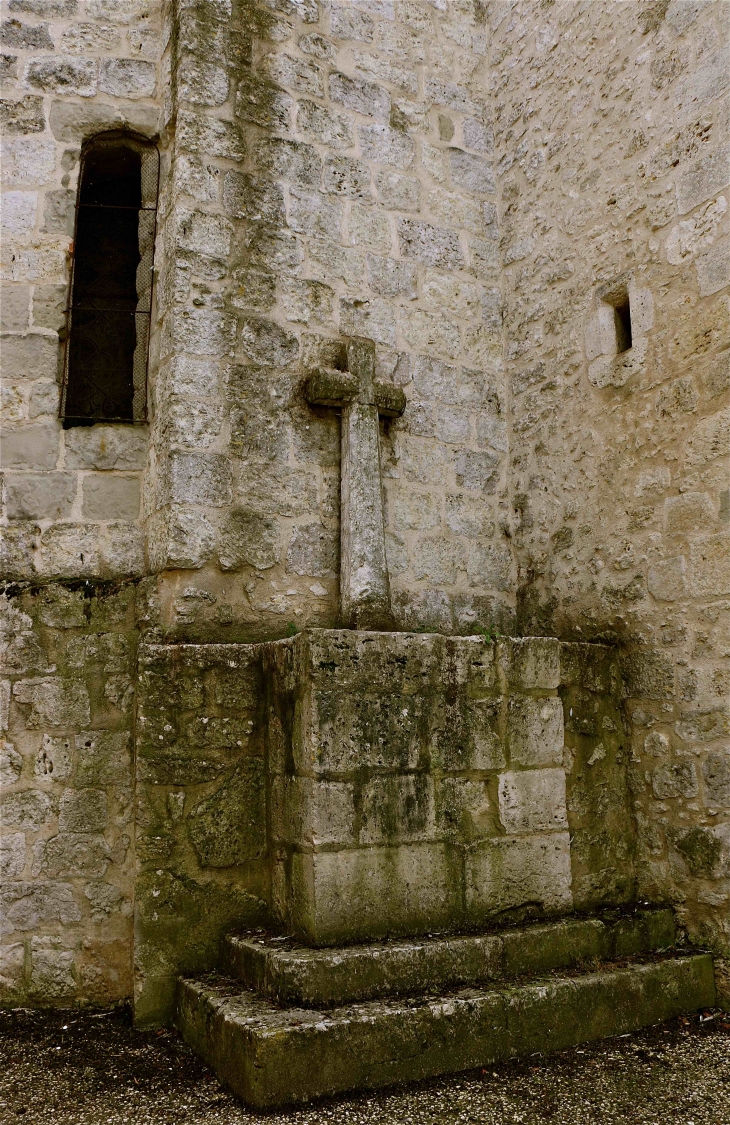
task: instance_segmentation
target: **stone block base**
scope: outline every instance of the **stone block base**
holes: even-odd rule
[[[324,1012],[316,1009],[278,1007],[250,991],[241,991],[240,983],[229,978],[181,981],[178,996],[178,1025],[186,1039],[216,1071],[221,1080],[248,1103],[257,1108],[273,1108],[357,1088],[367,1089],[485,1066],[507,1059],[566,1048],[579,1043],[621,1034],[715,1003],[712,956],[700,954],[632,964],[579,975],[557,976],[491,988],[471,988],[439,996],[368,1001]]]

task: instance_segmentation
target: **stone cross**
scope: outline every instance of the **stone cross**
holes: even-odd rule
[[[380,464],[379,415],[395,417],[403,413],[406,400],[402,389],[374,380],[375,349],[372,340],[352,337],[347,344],[347,372],[319,366],[309,372],[304,388],[309,404],[341,408],[341,561],[340,584],[341,619],[344,626],[372,630],[392,630],[393,624],[385,546]]]

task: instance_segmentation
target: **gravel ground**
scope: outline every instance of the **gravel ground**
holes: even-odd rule
[[[219,1085],[212,1074],[173,1032],[135,1032],[125,1010],[82,1012],[71,1010],[42,1013],[22,1010],[0,1013],[0,1122],[4,1125],[210,1125],[508,1125],[512,1123],[572,1125],[730,1125],[730,1014],[716,1011],[681,1019],[640,1032],[542,1058],[534,1057],[443,1080],[323,1103],[288,1113],[262,1115],[250,1113]]]

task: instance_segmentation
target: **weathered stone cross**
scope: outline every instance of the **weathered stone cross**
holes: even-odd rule
[[[379,413],[393,418],[403,413],[406,401],[402,389],[374,380],[375,349],[372,340],[352,337],[347,346],[347,372],[321,367],[309,371],[305,387],[308,402],[313,405],[336,407],[342,410],[341,443],[341,543],[340,608],[342,623],[345,627],[375,630],[389,630],[393,628],[389,580],[385,548],[379,440]]]

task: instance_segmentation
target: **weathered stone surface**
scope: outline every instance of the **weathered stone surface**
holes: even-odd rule
[[[563,759],[563,707],[560,699],[552,698],[535,700],[527,697],[514,696],[510,699],[508,725],[510,763],[528,767],[560,766]]]
[[[510,1057],[527,1056],[544,1045],[556,1050],[589,1039],[619,1034],[716,1000],[711,958],[703,955],[636,965],[577,977],[559,977],[491,991],[468,990],[440,998],[371,1002],[323,1013],[312,1009],[280,1009],[224,979],[182,982],[177,1018],[187,1041],[217,1070],[219,1077],[256,1108],[280,1106],[351,1088],[375,1088],[399,1080],[408,1080],[484,1066]],[[413,1040],[429,1046],[414,1053]]]
[[[95,425],[91,427],[74,427],[65,432],[66,465],[70,468],[80,469],[117,470],[132,470],[141,469],[144,465],[147,451],[148,439],[146,432],[138,427],[123,425]]]
[[[42,97],[31,95],[27,95],[18,101],[3,99],[0,103],[0,123],[5,134],[30,134],[44,131],[45,123]]]
[[[37,881],[31,882],[7,882],[0,887],[0,932],[9,933],[16,931],[38,931],[40,924],[59,922],[65,926],[80,921],[81,911],[74,897],[72,885],[67,883]]]
[[[221,787],[191,810],[187,822],[191,841],[202,867],[228,867],[261,857],[265,848],[265,818],[263,761],[254,760],[241,764],[234,773]]]
[[[504,979],[514,976],[571,967],[595,957],[605,958],[630,952],[643,953],[673,945],[675,938],[675,920],[670,910],[638,911],[613,923],[602,919],[570,919],[524,927],[512,927],[499,933],[440,937],[323,949],[315,949],[254,935],[228,936],[222,945],[222,969],[248,987],[280,1004],[319,1008],[396,995],[410,995]]]
[[[103,877],[112,861],[112,852],[103,835],[86,833],[68,832],[51,837],[42,848],[41,872],[55,879],[81,878],[96,879]]]
[[[57,519],[69,516],[75,499],[77,482],[74,473],[49,472],[44,474],[32,474],[14,475],[7,480],[7,512],[10,519]]]
[[[15,879],[22,878],[26,859],[26,841],[24,832],[18,832],[0,836],[0,876],[4,879]]]
[[[499,806],[502,825],[508,834],[538,833],[567,827],[567,816],[565,804],[565,775],[562,769],[540,769],[523,771],[511,771],[500,776],[499,783]]]
[[[13,695],[17,702],[31,707],[27,720],[28,729],[38,729],[46,725],[83,728],[89,725],[90,718],[88,693],[84,682],[77,680],[65,680],[55,676],[46,677],[17,681],[13,686]]]

